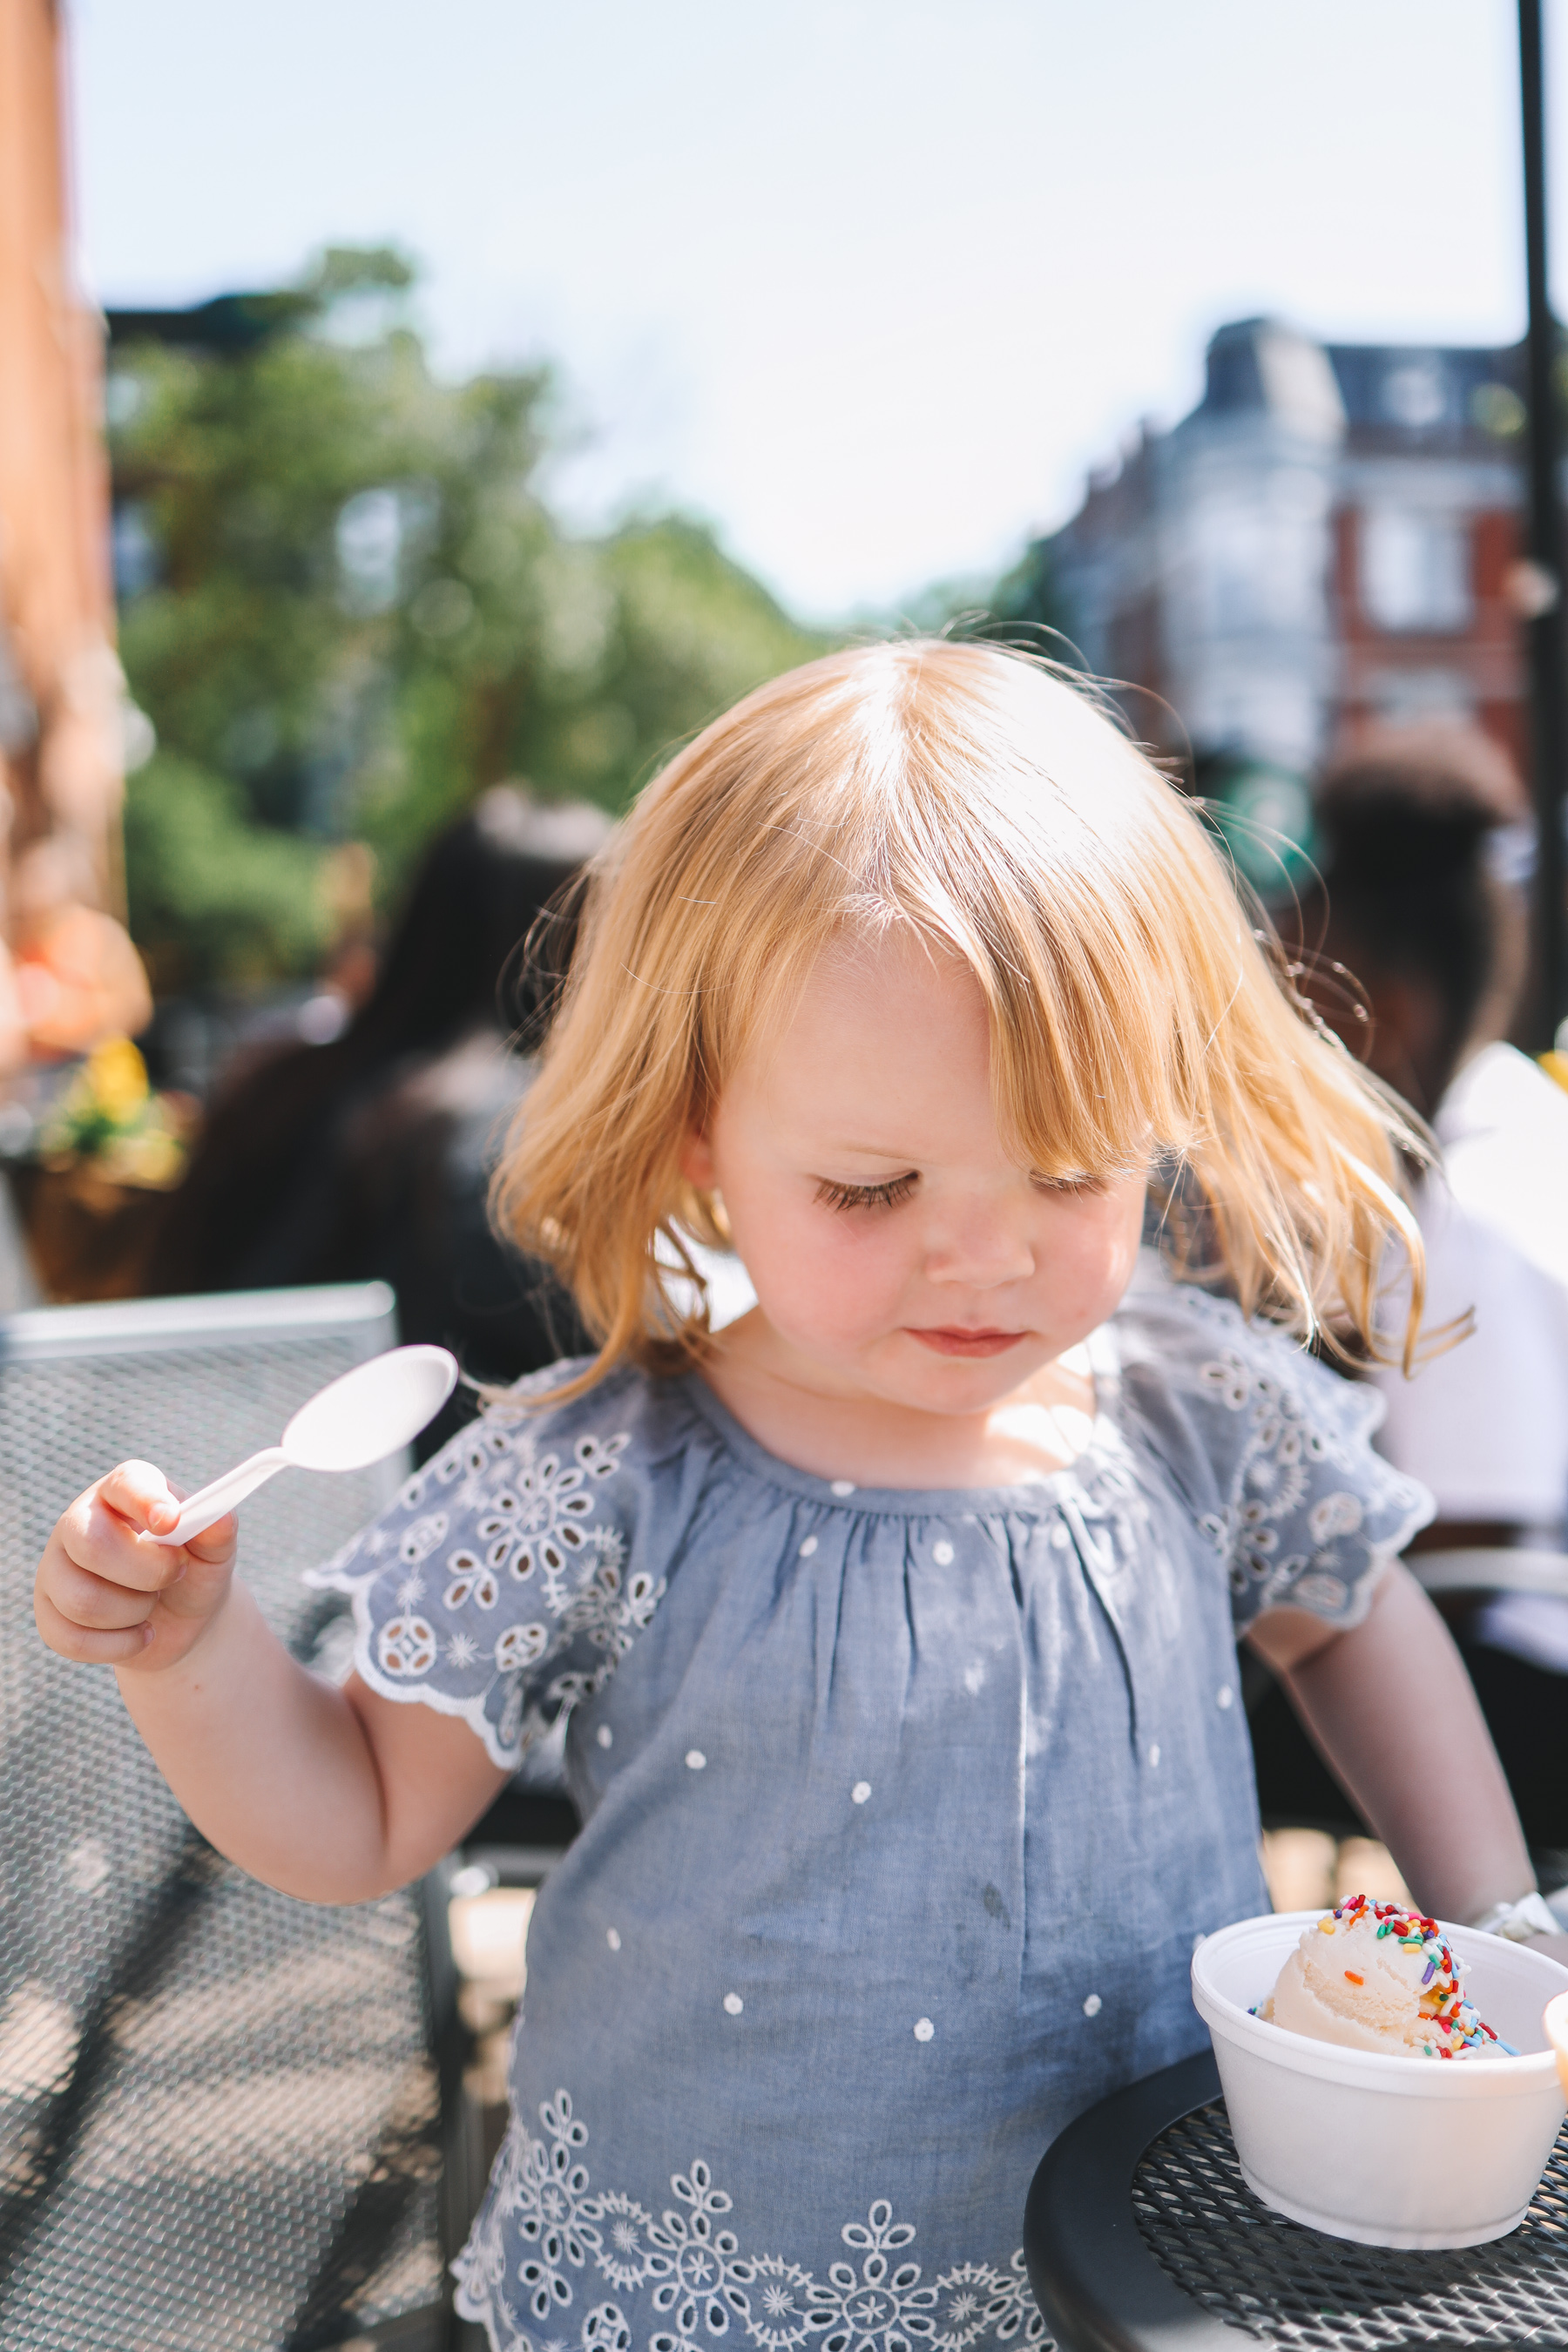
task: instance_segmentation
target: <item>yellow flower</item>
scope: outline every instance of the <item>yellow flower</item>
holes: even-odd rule
[[[142,1055],[130,1039],[118,1036],[100,1045],[88,1057],[87,1075],[91,1092],[104,1114],[118,1123],[129,1119],[146,1101],[150,1087]]]

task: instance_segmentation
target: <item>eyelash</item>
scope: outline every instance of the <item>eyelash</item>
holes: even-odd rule
[[[819,1184],[816,1195],[818,1203],[838,1211],[860,1208],[880,1208],[896,1206],[910,1195],[918,1180],[913,1172],[875,1185],[859,1186],[824,1180]]]
[[[912,1172],[877,1185],[863,1186],[821,1181],[816,1194],[818,1203],[838,1211],[864,1208],[891,1208],[910,1196],[919,1178]],[[1104,1180],[1098,1177],[1057,1178],[1036,1175],[1030,1179],[1036,1189],[1047,1193],[1078,1197],[1097,1196],[1105,1191]]]

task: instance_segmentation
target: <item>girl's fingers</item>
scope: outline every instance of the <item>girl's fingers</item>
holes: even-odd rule
[[[224,1564],[234,1550],[237,1531],[237,1517],[231,1511],[179,1548],[142,1540],[143,1535],[167,1536],[176,1524],[184,1494],[152,1465],[133,1461],[121,1465],[79,1500],[85,1517],[80,1540],[71,1542],[71,1557],[104,1574],[119,1574],[95,1554],[107,1538],[111,1548],[117,1532],[121,1541],[129,1532],[135,1539],[132,1550],[123,1556],[128,1580],[142,1590],[160,1590],[178,1580],[189,1563],[204,1568]],[[95,1501],[102,1507],[103,1525],[91,1507]]]
[[[35,1594],[35,1612],[39,1632],[49,1647],[73,1662],[87,1664],[120,1664],[140,1655],[149,1637],[146,1627],[139,1625],[121,1630],[98,1630],[79,1625],[64,1616],[41,1587]]]
[[[111,1631],[140,1625],[148,1619],[156,1604],[156,1593],[133,1589],[119,1579],[111,1580],[91,1572],[67,1556],[55,1560],[44,1580],[44,1589],[52,1604],[64,1619],[84,1629]]]
[[[134,1460],[119,1465],[92,1490],[108,1507],[131,1523],[135,1531],[165,1534],[172,1530],[178,1517],[180,1499],[163,1473],[150,1464]]]
[[[188,1556],[191,1560],[204,1567],[221,1562],[235,1549],[237,1535],[237,1516],[232,1512],[213,1522],[211,1526],[181,1547],[175,1557]]]
[[[138,1659],[164,1619],[177,1649],[222,1605],[232,1566],[237,1525],[231,1514],[184,1546],[172,1547],[151,1539],[175,1524],[182,1498],[153,1465],[132,1461],[121,1465],[71,1505],[58,1524],[40,1564],[36,1589],[36,1615],[44,1640],[60,1654],[78,1663],[120,1664]]]
[[[181,1578],[187,1564],[184,1551],[144,1539],[120,1511],[107,1505],[101,1496],[89,1491],[63,1517],[58,1531],[64,1554],[73,1566],[110,1583],[144,1593],[156,1593],[166,1589]]]

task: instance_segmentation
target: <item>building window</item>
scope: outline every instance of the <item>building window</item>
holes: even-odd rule
[[[1388,632],[1457,632],[1468,626],[1472,614],[1468,536],[1462,519],[1391,507],[1369,509],[1361,519],[1361,588],[1365,614],[1376,627]]]
[[[1449,407],[1448,389],[1442,362],[1435,356],[1405,361],[1388,371],[1382,385],[1383,405],[1386,415],[1396,425],[1413,431],[1426,431],[1445,419]]]

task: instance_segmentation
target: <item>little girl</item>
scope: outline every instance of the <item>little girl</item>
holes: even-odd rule
[[[602,1349],[526,1382],[407,1484],[395,1507],[320,1574],[353,1596],[358,1669],[337,1689],[294,1665],[235,1580],[232,1518],[174,1553],[144,1539],[174,1523],[174,1490],[148,1465],[122,1465],[64,1514],[38,1572],[39,1626],[66,1656],[115,1664],[126,1703],[181,1803],[224,1853],[297,1896],[353,1903],[409,1879],[451,1848],[562,1711],[583,1831],[534,1909],[508,2137],[459,2272],[459,2305],[498,2347],[672,2352],[749,2342],[763,2352],[984,2352],[1042,2334],[1017,2248],[1029,2176],[1052,2136],[1091,2100],[1201,2044],[1187,1969],[1203,1935],[1266,1906],[1236,1634],[1283,1673],[1321,1743],[1432,1912],[1467,1920],[1533,1885],[1504,1785],[1447,1633],[1395,1558],[1429,1506],[1369,1449],[1377,1400],[1312,1362],[1297,1342],[1332,1321],[1367,1336],[1409,1132],[1397,1109],[1282,991],[1194,813],[1089,699],[1026,659],[977,644],[902,642],[832,656],[759,689],[670,762],[596,864],[564,995],[497,1192],[505,1223],[560,1269]],[[683,1234],[737,1249],[758,1304],[717,1338],[683,1305]],[[1176,1181],[1221,1261],[1207,1270],[1264,1322],[1139,1252],[1149,1197],[1173,1208]]]

